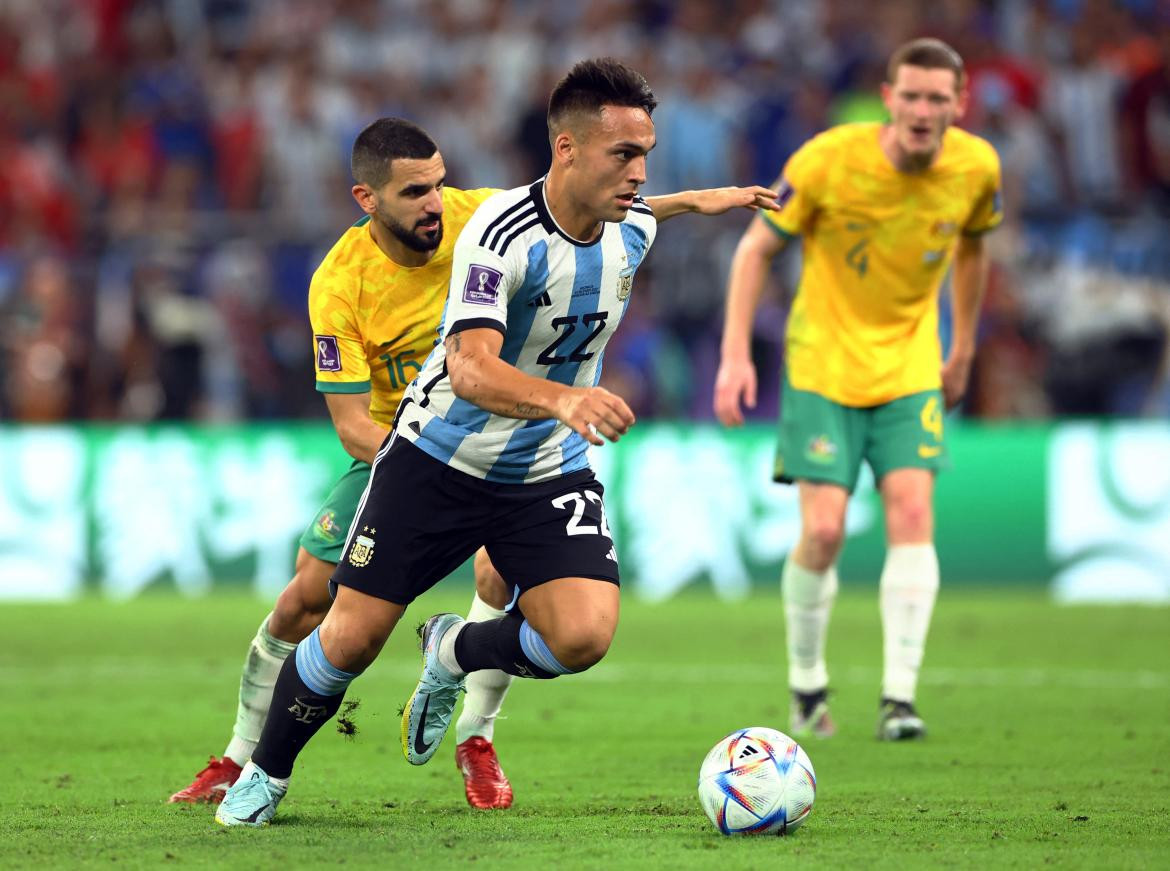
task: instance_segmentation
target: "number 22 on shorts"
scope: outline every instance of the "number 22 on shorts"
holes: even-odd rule
[[[559,509],[569,510],[571,502],[573,513],[566,525],[566,534],[572,536],[576,535],[599,534],[612,539],[601,496],[592,490],[586,490],[583,497],[580,492],[571,492],[551,500],[552,505]],[[582,524],[587,500],[598,505],[600,514],[600,527],[590,524]]]

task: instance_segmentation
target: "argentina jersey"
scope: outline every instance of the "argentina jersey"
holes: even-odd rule
[[[499,358],[529,375],[577,387],[594,387],[600,379],[604,349],[629,304],[635,273],[654,240],[657,226],[650,207],[639,196],[622,223],[605,223],[596,242],[582,243],[563,232],[548,211],[542,179],[529,186],[502,192],[486,200],[469,220],[456,242],[449,294],[440,329],[440,339],[467,329],[495,328],[505,335]],[[501,483],[534,483],[588,468],[587,441],[558,420],[523,420],[492,414],[454,395],[447,372],[444,343],[439,341],[405,394],[395,433],[451,467],[480,478]]]

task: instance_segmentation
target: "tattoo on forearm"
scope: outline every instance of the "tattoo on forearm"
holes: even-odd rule
[[[523,402],[519,402],[514,407],[513,411],[516,416],[524,418],[542,416],[541,409],[531,403]]]

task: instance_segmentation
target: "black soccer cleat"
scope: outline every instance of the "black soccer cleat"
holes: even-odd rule
[[[836,726],[830,715],[827,700],[828,692],[826,688],[808,693],[793,690],[790,711],[790,735],[798,740],[814,737],[821,739],[832,737],[836,732]]]
[[[914,740],[925,738],[927,733],[925,724],[911,702],[901,701],[883,697],[880,703],[880,713],[877,734],[878,739],[888,741]]]

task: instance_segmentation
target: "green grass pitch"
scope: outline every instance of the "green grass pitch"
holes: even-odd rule
[[[919,701],[932,733],[922,744],[882,745],[873,740],[880,666],[880,637],[875,592],[847,590],[840,599],[828,639],[838,737],[806,745],[818,775],[818,799],[811,817],[793,838],[724,838],[709,825],[694,795],[697,769],[706,751],[725,733],[748,724],[786,728],[779,594],[727,605],[697,592],[656,607],[626,600],[617,640],[607,660],[582,677],[514,684],[495,738],[517,798],[509,812],[474,812],[465,805],[450,738],[429,766],[414,769],[400,756],[396,710],[418,677],[411,626],[434,610],[463,610],[470,592],[435,591],[414,606],[376,666],[352,686],[358,735],[347,740],[329,724],[303,754],[275,824],[264,830],[227,830],[215,825],[209,808],[163,804],[230,736],[240,661],[266,606],[258,599],[228,596],[191,601],[159,595],[122,604],[91,600],[68,606],[0,606],[0,666],[6,696],[0,731],[5,763],[0,785],[0,868],[146,867],[297,868],[303,867],[646,868],[992,868],[1015,867],[1149,868],[1170,866],[1170,613],[1165,609],[1056,607],[1038,594],[944,590],[936,614]]]

